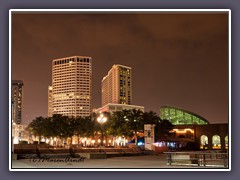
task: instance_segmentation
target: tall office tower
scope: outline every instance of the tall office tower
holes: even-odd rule
[[[91,96],[92,88],[91,90],[92,84],[92,61],[91,57],[81,56],[74,56],[70,57],[62,58],[53,60],[52,65],[52,108],[52,114],[48,115],[56,114],[60,114],[68,116],[73,116],[75,117],[80,116],[85,117],[91,115]]]
[[[103,78],[102,83],[102,106],[104,106],[109,103],[120,104],[126,104],[130,105],[132,102],[132,95],[131,68],[126,66],[120,65],[113,65],[113,66],[106,76]]]
[[[48,117],[51,117],[53,114],[53,103],[52,96],[53,98],[52,93],[52,86],[48,86]]]
[[[23,81],[21,80],[12,80],[12,122],[17,124],[21,124],[22,118],[22,110],[23,94]]]

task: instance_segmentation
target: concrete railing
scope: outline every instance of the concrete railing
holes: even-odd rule
[[[229,158],[228,153],[216,152],[213,151],[209,152],[201,152],[195,151],[197,152],[165,152],[163,153],[167,154],[167,165],[171,165],[169,166],[176,165],[188,165],[192,166],[211,167],[222,167],[227,168],[228,166]]]

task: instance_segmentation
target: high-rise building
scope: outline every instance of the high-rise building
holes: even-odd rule
[[[91,115],[91,98],[92,88],[91,90],[92,84],[92,58],[85,56],[74,56],[70,57],[67,57],[53,60],[52,65],[52,89],[49,89],[49,101],[49,105],[48,109],[50,110],[49,116],[52,116],[54,114],[60,114],[68,116],[73,116],[75,117],[80,116],[85,117]]]
[[[53,114],[53,101],[52,96],[53,98],[52,93],[52,86],[48,86],[48,115],[50,118]]]
[[[132,102],[132,85],[131,68],[126,66],[120,65],[113,65],[113,66],[106,76],[103,78],[102,83],[102,106],[104,106],[109,103],[120,104],[126,104],[130,105]]]
[[[23,95],[23,81],[21,80],[12,80],[12,122],[16,124],[21,124],[22,120],[22,111]]]
[[[112,113],[118,111],[136,109],[144,112],[144,106],[132,105],[132,72],[131,67],[123,66],[125,65],[121,65],[117,64],[119,65],[113,65],[107,75],[103,78],[102,83],[102,107],[101,107],[92,111],[98,114],[104,112],[108,112]]]

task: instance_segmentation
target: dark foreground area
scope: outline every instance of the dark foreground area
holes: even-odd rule
[[[110,169],[147,169],[170,169],[175,168],[179,169],[185,168],[189,169],[190,168],[217,168],[224,169],[223,167],[219,166],[203,167],[187,165],[167,165],[167,158],[166,154],[162,154],[157,156],[155,155],[145,155],[135,156],[115,157],[103,159],[81,159],[77,158],[69,159],[64,158],[40,159],[36,158],[16,160],[12,160],[12,168],[15,169],[24,168],[31,169],[33,168],[38,169],[46,169],[44,168],[51,169],[61,168],[68,169],[66,168],[73,169]]]

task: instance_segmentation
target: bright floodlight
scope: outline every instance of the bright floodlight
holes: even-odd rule
[[[107,120],[106,116],[105,118],[103,114],[99,114],[101,115],[97,118],[97,121],[101,124],[105,123]]]
[[[101,140],[101,146],[103,146],[103,138],[104,140],[103,135],[103,125],[107,120],[106,116],[105,118],[103,114],[100,114],[98,118],[97,117],[97,121],[101,124],[102,128],[101,126],[102,130],[102,131],[101,135],[102,133]]]

